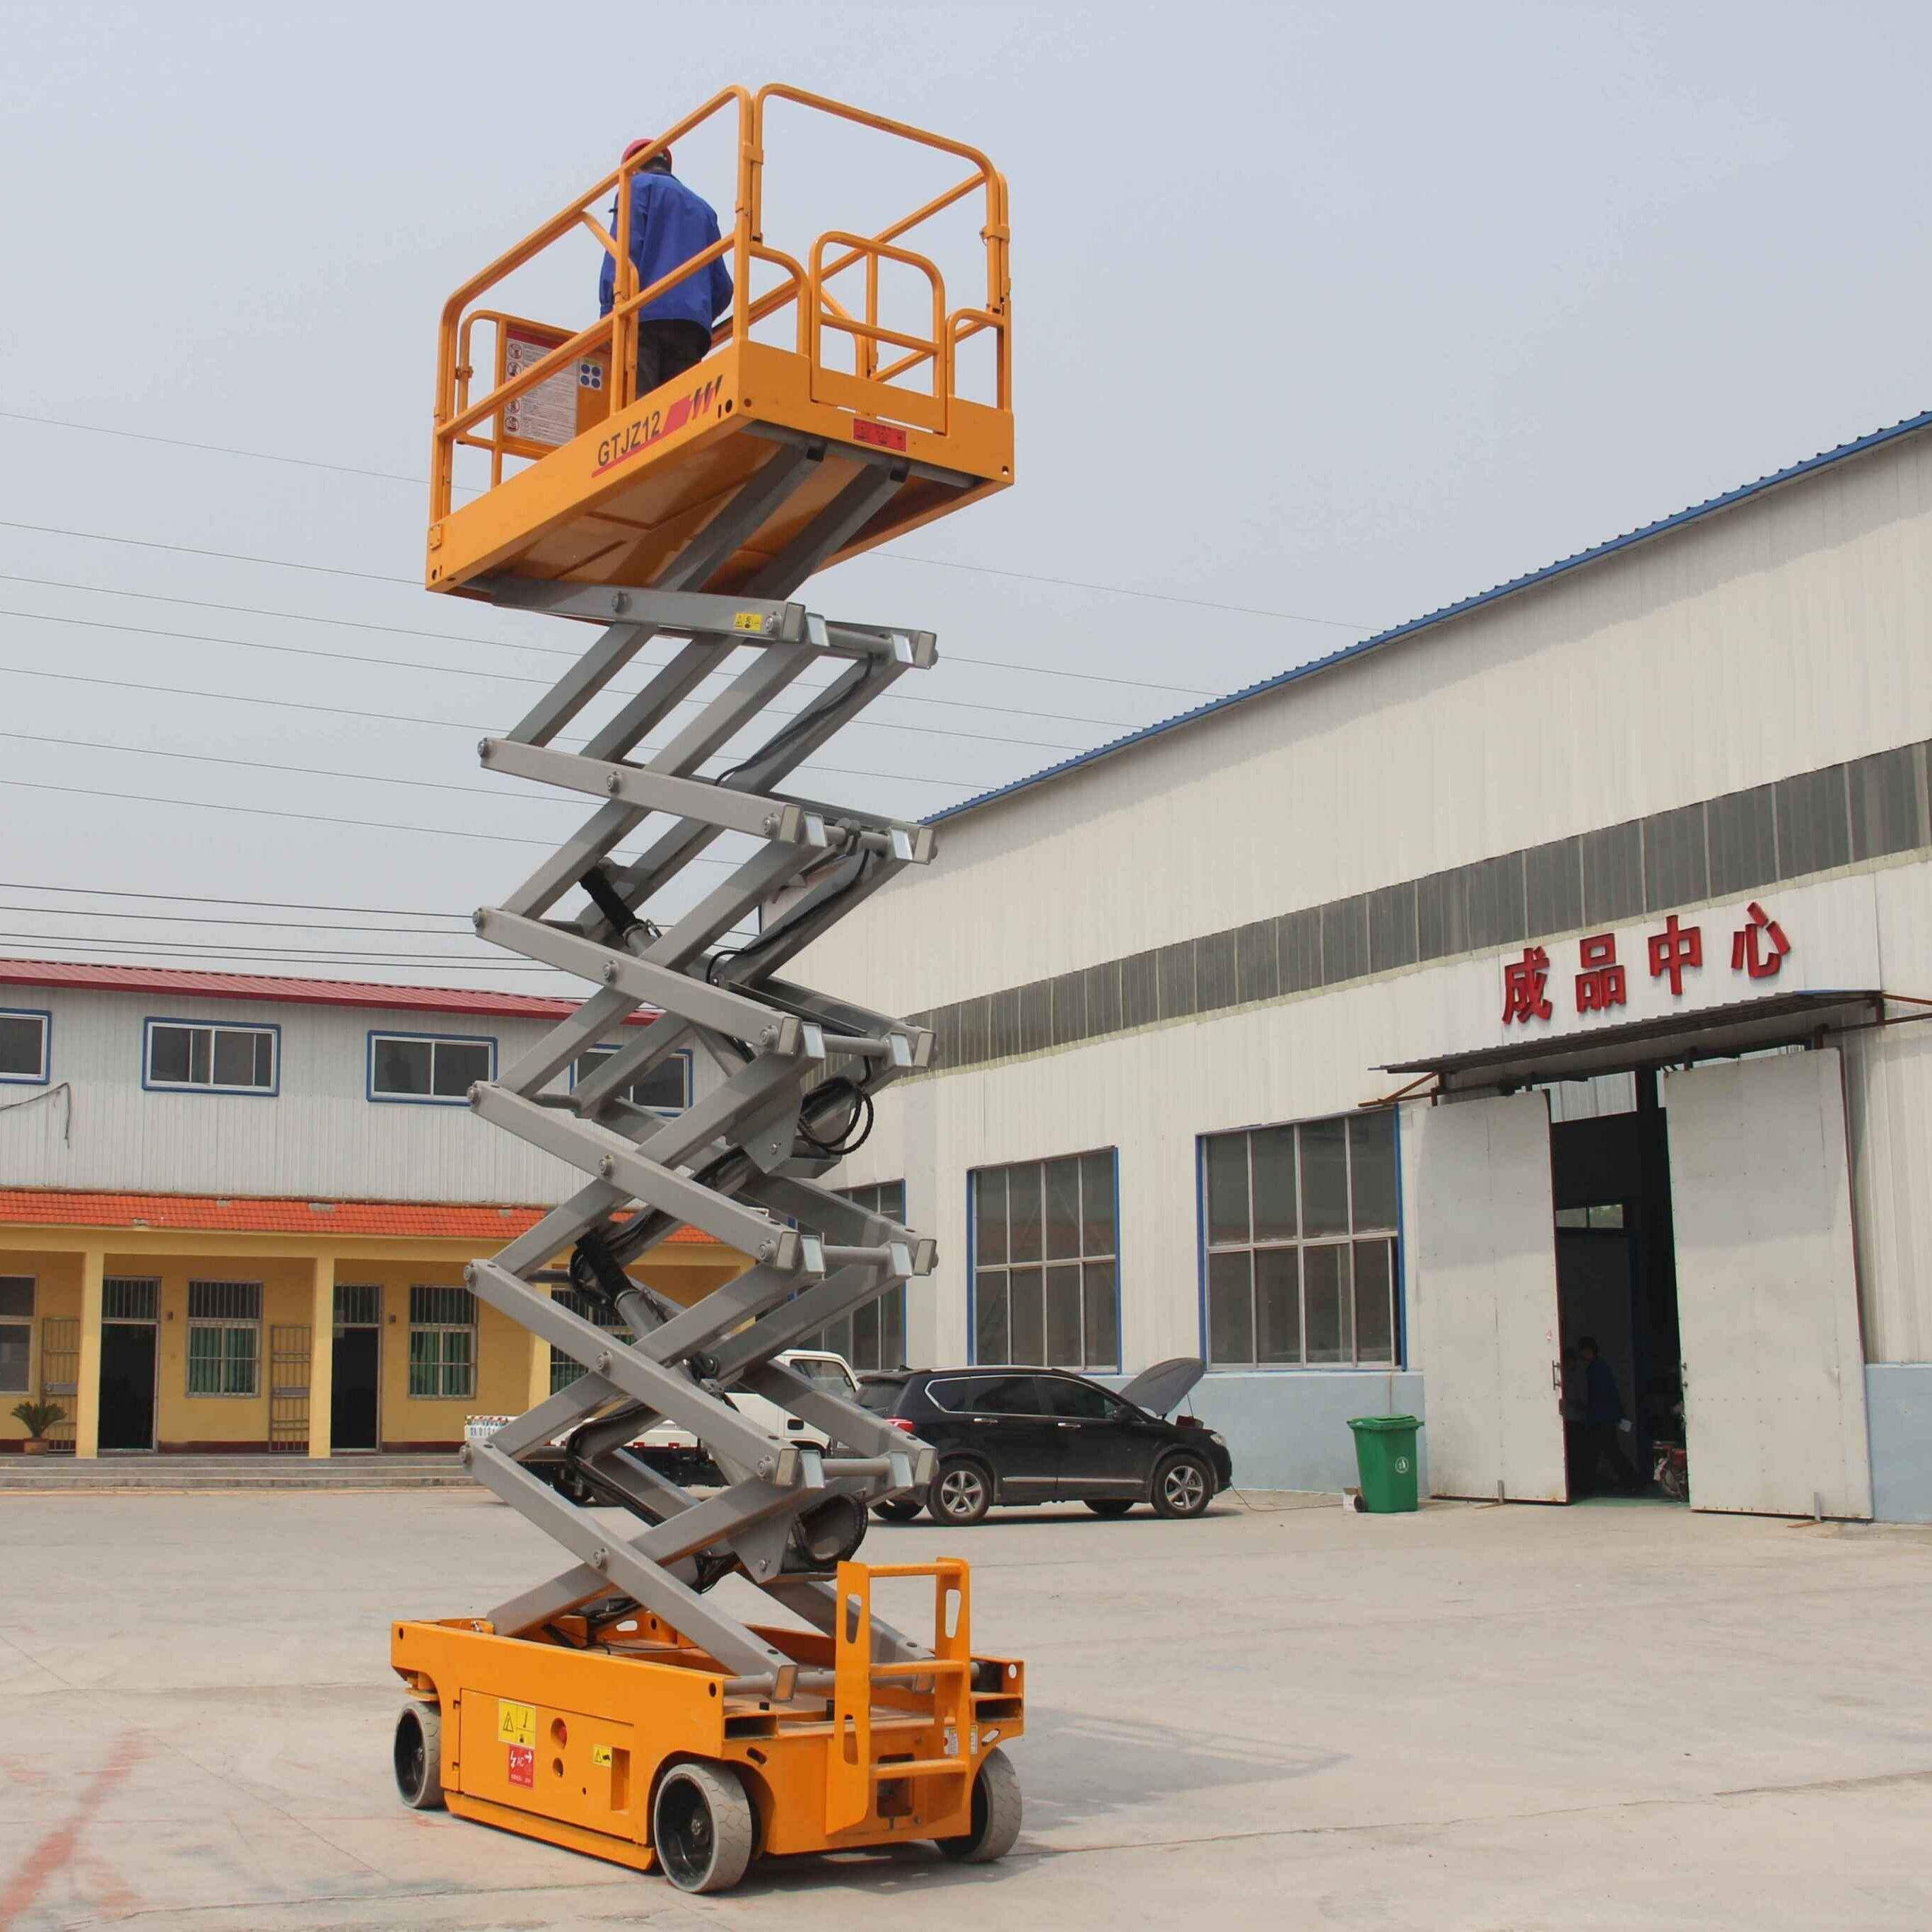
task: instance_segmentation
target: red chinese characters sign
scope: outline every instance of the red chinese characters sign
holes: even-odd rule
[[[1605,1012],[1629,1004],[1626,965],[1618,959],[1616,934],[1606,932],[1579,940],[1574,972],[1558,971],[1544,945],[1526,946],[1520,958],[1504,962],[1502,1024],[1526,1024],[1554,1018],[1556,1009],[1550,994],[1552,980],[1566,991],[1576,1015]],[[1706,966],[1702,928],[1671,914],[1657,932],[1645,935],[1644,951],[1649,978],[1676,1000],[1695,987]],[[1756,902],[1747,907],[1744,923],[1732,934],[1730,970],[1754,982],[1775,977],[1792,946],[1781,926]]]

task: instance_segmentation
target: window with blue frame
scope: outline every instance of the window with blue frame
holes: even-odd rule
[[[974,1171],[970,1178],[974,1252],[974,1359],[976,1363],[1112,1370],[1120,1364],[1116,1162],[1114,1150],[1107,1150]]]
[[[220,1024],[151,1019],[146,1022],[144,1052],[144,1083],[148,1088],[272,1094],[277,1090],[279,1032],[273,1025]]]
[[[369,1035],[368,1096],[370,1100],[432,1104],[464,1105],[472,1084],[494,1078],[496,1042],[488,1037],[421,1036],[372,1033]]]
[[[840,1354],[859,1372],[890,1370],[905,1365],[906,1289],[901,1282],[881,1296],[794,1345],[800,1349],[818,1349]],[[898,1180],[837,1190],[844,1198],[904,1226],[906,1217],[904,1183]]]
[[[50,1076],[50,1016],[46,1012],[28,1010],[0,1010],[0,1082],[46,1084]]]
[[[665,1114],[682,1112],[692,1104],[692,1056],[688,1050],[680,1049],[665,1056],[619,1088],[615,1096],[638,1106]],[[574,1088],[620,1050],[614,1046],[600,1046],[580,1052],[574,1064],[572,1083]]]
[[[1399,1353],[1396,1300],[1397,1207],[1396,1120],[1393,1108],[1202,1137],[1200,1144],[1206,1358],[1212,1368],[1396,1366]]]

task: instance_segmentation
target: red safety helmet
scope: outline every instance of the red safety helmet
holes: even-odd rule
[[[629,160],[632,156],[651,146],[651,137],[642,137],[632,141],[626,147],[620,159],[620,163]],[[666,148],[656,158],[668,169],[671,166],[671,152]]]

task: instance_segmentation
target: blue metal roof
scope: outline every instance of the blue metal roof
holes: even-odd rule
[[[1750,499],[1767,490],[1932,426],[1930,410],[1836,447],[1646,525],[1246,687],[1197,706],[928,815],[923,822],[933,824],[980,808],[1185,725],[1404,638]]]

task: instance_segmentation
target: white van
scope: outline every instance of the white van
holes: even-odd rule
[[[720,1478],[702,1444],[690,1430],[668,1420],[660,1421],[628,1445],[632,1453],[660,1473],[679,1481],[716,1482]],[[832,1394],[857,1404],[860,1389],[854,1372],[843,1357],[828,1351],[797,1350],[782,1352],[773,1359]],[[828,1445],[825,1434],[757,1394],[741,1389],[726,1398],[758,1426],[778,1437],[824,1448]]]

